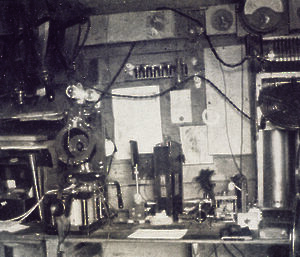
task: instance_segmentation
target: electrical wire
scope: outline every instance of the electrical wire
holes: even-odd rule
[[[72,224],[68,223],[68,227],[66,231],[63,231],[63,236],[58,235],[57,253],[57,257],[63,257],[63,253],[65,252],[61,251],[61,245],[62,245],[69,234],[70,232],[71,225]]]
[[[58,44],[58,42],[55,42],[55,50],[56,50],[58,55],[57,55],[65,69],[69,72],[73,72],[74,70],[73,66],[77,58],[85,45],[87,39],[91,28],[91,23],[90,18],[86,18],[85,24],[86,23],[87,23],[87,27],[82,41],[80,45],[79,45],[82,32],[81,25],[80,23],[79,25],[78,32],[73,52],[71,56],[67,58],[64,54],[61,48],[62,48],[61,45]]]
[[[97,90],[102,93],[98,100],[95,102],[94,106],[98,104],[103,98],[108,93],[112,86],[115,82],[118,77],[128,61],[136,44],[137,43],[133,42],[127,54],[118,70],[114,76],[111,81],[103,91]]]
[[[217,248],[215,244],[213,244],[214,251],[215,257],[218,257]]]
[[[216,254],[219,255],[217,253],[217,249],[218,249],[220,245],[217,245],[213,244],[213,248],[207,256],[208,257],[212,256],[212,254],[216,255],[214,256],[217,257]]]
[[[99,193],[97,195],[100,199],[101,204],[103,204],[103,210],[106,214],[109,221],[109,223],[111,218],[110,215],[110,208],[109,210],[110,205],[106,199],[106,197],[104,195],[103,191],[100,190],[105,188],[103,187],[98,187],[95,191]]]
[[[240,129],[241,133],[240,140],[240,166],[239,164],[240,170],[240,174],[243,174],[243,155],[244,137],[244,120],[241,114]],[[241,65],[241,111],[244,112],[244,65]],[[241,57],[243,54],[243,49],[241,46]]]
[[[228,113],[226,99],[224,102],[224,110],[225,128],[226,137],[227,139],[229,148],[232,159],[237,170],[241,175],[241,170],[238,164],[232,148],[232,147],[229,134],[228,121]],[[226,96],[227,92],[227,86],[225,74],[224,70],[221,63],[219,63],[220,70],[222,75],[224,88],[224,93]],[[242,113],[243,113],[242,109],[241,112]]]
[[[3,222],[17,221],[18,219],[18,222],[22,222],[25,219],[40,205],[44,199],[45,195],[48,194],[53,193],[55,193],[59,190],[51,190],[45,193],[47,194],[44,195],[42,196],[38,202],[27,211],[24,213],[16,217],[12,218],[8,220],[4,220]]]
[[[235,257],[237,256],[233,254],[227,246],[226,244],[223,244],[223,246],[227,253],[233,257]]]
[[[234,64],[230,64],[223,61],[218,54],[211,41],[209,36],[208,36],[206,32],[203,33],[209,45],[212,52],[217,60],[222,64],[227,67],[231,68],[235,68],[242,65],[249,59],[248,57],[244,57],[240,62]]]
[[[241,250],[234,244],[231,245],[239,252],[242,257],[245,257],[245,254],[241,251],[243,250]]]
[[[249,59],[248,57],[245,57],[241,59],[242,60],[238,62],[233,64],[229,63],[227,63],[220,57],[212,43],[212,42],[209,36],[204,29],[204,25],[198,19],[194,18],[193,17],[174,8],[166,7],[160,7],[162,8],[157,8],[157,10],[170,10],[180,15],[181,16],[186,18],[194,22],[200,26],[202,29],[203,27],[203,33],[202,33],[204,36],[209,45],[210,49],[214,55],[217,60],[226,67],[233,68],[243,65],[243,63]]]
[[[111,93],[104,91],[94,87],[87,87],[93,89],[101,93],[105,93],[106,96],[115,97],[125,98],[134,99],[149,99],[163,96],[173,90],[178,89],[181,87],[183,88],[186,83],[191,80],[195,78],[193,77],[198,77],[202,80],[208,83],[208,85],[215,89],[222,97],[224,97],[227,102],[237,111],[243,115],[243,117],[248,118],[246,119],[252,120],[252,119],[249,115],[244,112],[223,92],[210,80],[201,75],[197,74],[198,75],[193,75],[186,78],[182,81],[159,93],[150,95],[143,95],[139,96],[133,95],[128,95]],[[97,102],[101,101],[99,99]]]
[[[56,193],[60,190],[56,189],[54,190],[50,190],[45,193],[34,206],[32,206],[29,210],[22,214],[16,217],[6,220],[0,221],[3,222],[13,222],[11,221],[21,222],[27,218],[43,201],[46,195],[54,193]],[[63,189],[63,191],[68,190],[74,188],[74,186],[72,185],[68,187]]]
[[[78,30],[77,37],[75,42],[75,46],[73,51],[72,60],[74,60],[76,56],[77,50],[78,47],[79,49],[80,40],[82,32],[82,29],[81,24],[78,24]]]
[[[44,198],[44,197],[45,196],[41,197],[39,201],[32,207],[26,212],[19,216],[12,218],[8,220],[4,220],[3,222],[8,222],[15,221],[20,222],[27,218],[36,208],[40,205]]]
[[[75,62],[79,54],[82,50],[85,45],[86,42],[91,28],[91,21],[89,17],[88,17],[86,21],[87,25],[87,27],[85,32],[84,37],[80,46],[79,45],[81,34],[81,25],[79,25],[80,30],[78,34],[76,47],[74,52],[73,55],[72,62]]]

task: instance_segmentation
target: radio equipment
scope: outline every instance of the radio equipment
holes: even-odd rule
[[[266,60],[273,62],[288,62],[299,61],[300,59],[300,37],[298,36],[281,36],[279,37],[268,37],[263,39],[263,55]]]
[[[92,173],[71,174],[68,179],[71,184],[70,190],[63,190],[55,194],[47,195],[45,200],[44,215],[44,227],[47,233],[55,234],[60,230],[59,225],[61,221],[65,222],[68,227],[69,232],[76,233],[76,232],[81,233],[89,234],[100,227],[101,225],[105,224],[112,214],[108,206],[107,197],[107,186],[111,185],[116,187],[118,203],[118,208],[123,209],[123,203],[120,186],[117,181],[105,183],[105,176],[94,172]]]
[[[159,212],[165,210],[168,216],[172,216],[174,221],[178,221],[178,214],[182,213],[182,201],[183,197],[182,192],[182,168],[183,156],[181,146],[179,143],[173,142],[168,142],[167,144],[154,147],[154,168],[155,184],[154,191],[157,204],[157,211]]]
[[[258,188],[259,204],[267,208],[279,208],[290,209],[294,192],[295,165],[293,161],[295,157],[296,147],[296,129],[300,128],[299,98],[300,94],[299,81],[300,76],[299,72],[279,72],[277,73],[260,73],[257,77],[257,111],[258,121],[260,124],[260,129],[257,143],[258,157]]]

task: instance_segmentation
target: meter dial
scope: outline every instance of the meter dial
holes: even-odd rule
[[[243,5],[241,14],[242,20],[247,28],[252,32],[257,33],[268,33],[276,30],[283,16],[285,10],[284,5],[282,0],[259,0],[261,1],[253,0],[246,0]]]

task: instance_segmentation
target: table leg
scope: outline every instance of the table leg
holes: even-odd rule
[[[0,256],[2,256],[6,257],[5,254],[5,248],[4,244],[0,244]]]
[[[191,243],[192,253],[192,257],[200,257],[201,255],[200,254],[199,245],[197,243],[193,243],[192,245]]]
[[[47,239],[45,243],[46,243],[46,250],[45,257],[50,257],[57,256],[58,239],[56,238],[51,239],[53,238],[49,239]]]

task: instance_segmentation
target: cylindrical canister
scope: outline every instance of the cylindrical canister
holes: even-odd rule
[[[71,226],[80,226],[84,225],[83,222],[83,215],[82,204],[82,200],[80,199],[73,199],[71,206],[70,217],[70,222]]]
[[[294,163],[295,157],[296,139],[295,132],[286,130],[275,129],[271,130],[267,130],[263,131],[263,191],[264,207],[269,208],[291,208],[292,200],[291,198],[293,190],[293,180],[295,164]]]

